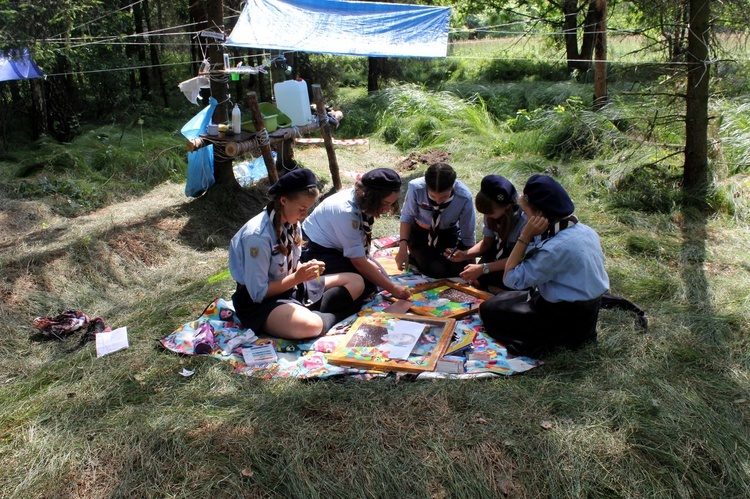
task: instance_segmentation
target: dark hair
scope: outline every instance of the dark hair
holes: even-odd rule
[[[271,210],[275,210],[275,215],[272,221],[277,238],[279,238],[283,229],[281,219],[282,207],[280,201],[281,196],[293,201],[303,196],[308,197],[319,197],[319,191],[317,187],[311,187],[309,188],[284,194],[272,195],[270,200],[266,207],[269,214]],[[294,244],[298,246],[303,245],[302,239],[297,224],[295,224],[294,231]],[[287,249],[279,244],[279,250],[283,255],[287,255]]]
[[[389,196],[398,191],[375,188],[364,185],[361,180],[357,180],[354,189],[356,201],[360,209],[367,215],[374,215],[378,213],[384,199]],[[396,214],[400,208],[398,200],[391,206],[391,213]]]
[[[428,190],[434,192],[443,192],[452,189],[456,180],[457,175],[454,169],[446,163],[435,163],[427,168],[425,175],[425,180]]]
[[[488,228],[498,234],[504,242],[514,225],[515,219],[515,214],[519,208],[518,203],[518,194],[507,203],[501,203],[479,190],[475,198],[475,206],[478,212],[484,215],[486,219]],[[510,208],[498,219],[491,218],[487,216],[497,209],[501,208],[510,205]]]

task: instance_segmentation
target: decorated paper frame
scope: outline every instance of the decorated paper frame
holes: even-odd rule
[[[453,282],[449,280],[442,280],[415,286],[411,289],[412,295],[410,299],[415,304],[409,309],[413,313],[426,316],[434,317],[458,319],[477,312],[480,304],[484,301],[493,297],[494,295],[463,284]]]
[[[382,372],[393,371],[414,372],[433,371],[439,358],[443,356],[452,338],[456,322],[453,318],[429,318],[417,315],[377,313],[360,317],[354,322],[345,337],[332,353],[326,355],[330,364],[347,366]],[[425,325],[407,359],[393,359],[388,357],[388,341],[383,338],[393,330],[394,324],[400,320]]]

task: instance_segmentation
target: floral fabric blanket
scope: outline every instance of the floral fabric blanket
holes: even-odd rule
[[[206,355],[230,362],[236,373],[267,378],[277,377],[288,378],[325,378],[344,375],[364,379],[386,376],[386,373],[374,372],[330,364],[325,356],[335,350],[359,315],[384,311],[391,303],[387,298],[387,293],[381,292],[363,306],[358,315],[352,315],[336,325],[325,335],[310,341],[294,341],[256,334],[243,326],[235,317],[232,302],[219,298],[212,301],[196,319],[180,326],[159,341],[168,350],[185,355]],[[437,372],[421,373],[416,378],[453,377],[461,378],[494,375],[510,375],[527,371],[542,364],[540,360],[509,356],[505,347],[484,333],[484,329],[477,313],[457,320],[452,340],[446,351],[444,358],[453,368]],[[277,356],[277,362],[263,365],[247,365],[242,353],[243,346],[272,344]],[[432,346],[424,343],[432,340],[424,337],[414,349],[414,354]],[[407,285],[416,278],[412,275],[390,277]]]

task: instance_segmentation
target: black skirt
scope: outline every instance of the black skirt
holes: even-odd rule
[[[549,302],[542,298],[538,291],[511,291],[503,292],[482,303],[479,308],[480,317],[484,325],[485,333],[502,343],[511,354],[537,357],[555,347],[577,348],[585,343],[596,340],[596,327],[601,297],[592,300],[572,302]]]
[[[444,229],[438,231],[438,246],[429,246],[428,239],[430,231],[415,223],[413,223],[408,241],[410,263],[418,268],[422,274],[434,278],[458,277],[469,261],[453,262],[444,257],[444,251],[456,248],[462,250],[469,249],[458,240],[458,230],[454,229]]]
[[[324,279],[319,281],[313,280],[302,283],[282,294],[265,299],[259,303],[252,300],[246,287],[238,283],[232,298],[236,316],[244,326],[253,330],[256,334],[264,331],[263,327],[268,317],[275,308],[286,303],[296,304],[312,310],[318,310],[325,288]]]

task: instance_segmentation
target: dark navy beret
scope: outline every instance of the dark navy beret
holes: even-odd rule
[[[487,175],[482,179],[480,191],[491,199],[501,204],[512,204],[516,198],[517,192],[512,183],[507,179],[500,175]]]
[[[573,213],[575,208],[573,203],[566,191],[561,185],[549,176],[536,174],[529,178],[524,188],[524,193],[531,204],[549,216],[558,217],[564,217]]]
[[[400,190],[402,183],[400,176],[394,170],[387,168],[376,168],[365,173],[361,178],[363,184],[368,187],[393,191]]]
[[[303,190],[314,187],[317,187],[317,179],[310,169],[300,168],[285,174],[275,183],[269,188],[268,193],[270,195],[281,195]]]

